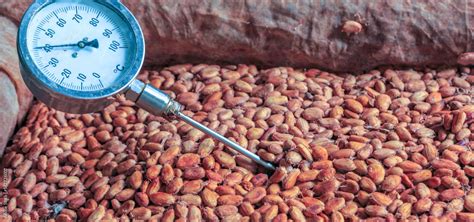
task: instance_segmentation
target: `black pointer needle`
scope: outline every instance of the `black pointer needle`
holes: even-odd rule
[[[72,44],[66,44],[58,45],[35,47],[35,49],[49,48],[64,47],[72,47],[76,46],[82,49],[88,46],[95,48],[99,48],[99,44],[97,39],[95,39],[93,40],[88,42],[80,41],[78,43]]]

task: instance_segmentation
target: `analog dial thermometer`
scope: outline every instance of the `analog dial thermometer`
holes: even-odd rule
[[[192,119],[181,112],[181,105],[172,99],[162,91],[135,79],[138,74],[144,59],[144,41],[142,32],[138,23],[130,11],[118,0],[35,0],[25,13],[20,24],[18,36],[18,50],[21,66],[22,77],[29,88],[38,99],[47,105],[58,110],[71,113],[85,113],[98,111],[103,109],[113,101],[116,94],[125,94],[127,99],[134,101],[137,105],[155,115],[172,115],[177,117],[252,159],[268,169],[274,169],[273,165],[263,160],[258,156],[219,134]]]

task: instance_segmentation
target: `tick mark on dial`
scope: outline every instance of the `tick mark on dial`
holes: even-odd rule
[[[102,82],[101,81],[100,79],[99,82],[102,87],[103,89],[104,87],[104,86]]]
[[[60,86],[62,84],[65,78],[63,77],[61,81],[60,82]]]
[[[45,31],[43,28],[39,27],[37,28],[43,31]]]
[[[81,81],[81,92],[83,89],[83,83]]]
[[[59,18],[55,12],[53,12],[54,16],[59,20]]]

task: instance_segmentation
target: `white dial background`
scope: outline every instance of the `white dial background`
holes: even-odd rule
[[[103,5],[93,1],[73,2],[63,2],[59,1],[43,8],[33,17],[27,31],[27,46],[35,64],[47,78],[63,87],[80,91],[95,91],[105,89],[113,85],[127,69],[134,52],[134,37],[129,25],[118,15],[114,11]],[[73,46],[60,46],[69,44]],[[80,46],[80,41],[85,45]]]

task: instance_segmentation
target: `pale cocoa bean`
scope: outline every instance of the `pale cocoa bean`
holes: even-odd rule
[[[135,190],[133,189],[124,189],[118,193],[117,194],[115,197],[117,200],[124,202],[122,201],[126,201],[130,199],[134,196],[135,192]]]
[[[138,189],[141,185],[143,181],[143,176],[141,172],[140,171],[136,171],[128,178],[128,182],[131,187],[135,189]]]
[[[464,197],[464,206],[468,211],[473,212],[474,212],[474,194],[469,194]]]
[[[218,205],[233,205],[237,206],[241,204],[243,200],[243,197],[238,195],[223,195],[218,198]]]
[[[122,205],[118,211],[118,214],[121,215],[125,215],[132,211],[134,209],[135,203],[134,201],[130,200],[122,204]]]
[[[302,160],[302,156],[297,152],[291,151],[286,154],[286,159],[289,164],[299,164]]]
[[[368,166],[368,174],[369,176],[375,184],[379,184],[384,180],[385,176],[385,170],[381,164],[379,163],[374,163]]]
[[[152,202],[160,206],[168,206],[174,203],[175,203],[176,200],[174,196],[170,194],[162,192],[157,192],[155,193],[150,195],[149,197]]]
[[[34,198],[41,194],[47,190],[48,186],[46,183],[41,182],[37,184],[33,186],[33,187],[30,191],[30,195]]]
[[[84,137],[84,133],[81,131],[75,131],[71,133],[66,135],[64,138],[67,142],[72,144],[73,143],[77,142],[83,139]]]
[[[238,211],[237,207],[232,205],[224,205],[222,206],[218,206],[216,209],[216,213],[220,218],[224,218],[231,215],[236,214]]]
[[[245,200],[253,204],[257,203],[263,199],[266,195],[266,190],[262,187],[257,187],[245,195]]]
[[[215,147],[215,145],[214,140],[213,140],[210,138],[206,138],[201,142],[199,146],[198,153],[201,157],[205,157],[211,154]]]
[[[190,153],[186,153],[188,154],[183,154],[178,160],[176,164],[177,167],[183,169],[197,166],[200,162],[200,158],[199,155]]]
[[[465,195],[463,190],[459,189],[448,189],[443,191],[442,191],[439,196],[440,200],[445,201],[450,201],[454,199],[463,197]]]
[[[70,176],[60,180],[58,185],[61,187],[72,187],[77,184],[77,183],[81,181],[80,180],[79,178],[74,176]]]
[[[24,212],[28,212],[28,213],[32,211],[33,207],[33,200],[31,195],[27,194],[22,194],[17,197],[17,203],[18,207],[20,207]]]
[[[334,161],[333,159],[333,164],[336,169],[342,171],[352,171],[356,169],[356,167],[352,160],[348,159],[335,159]]]
[[[15,174],[16,177],[21,177],[25,176],[27,172],[28,172],[32,165],[32,161],[28,160],[26,160],[22,162],[17,166],[19,167],[16,167]]]
[[[124,161],[119,164],[116,169],[119,174],[123,173],[130,169],[131,168],[136,164],[136,160],[130,159],[125,161]]]
[[[303,113],[302,112],[302,117],[309,121],[313,121],[322,118],[324,116],[324,112],[320,108],[314,107],[306,109],[305,109]]]
[[[375,204],[383,206],[387,206],[391,204],[392,202],[392,198],[382,193],[378,192],[372,192],[370,196],[371,202],[372,200]]]
[[[190,205],[200,205],[202,204],[202,200],[200,196],[192,194],[184,194],[186,195],[179,196],[179,197],[178,201],[184,204],[189,206]]]
[[[25,175],[22,185],[23,190],[24,192],[28,192],[33,189],[33,188],[35,185],[37,180],[35,174],[31,173],[27,173],[29,174]]]
[[[191,180],[193,181],[188,181],[184,182],[183,187],[183,188],[181,191],[181,193],[186,194],[196,194],[200,192],[203,188],[203,181],[201,180]]]
[[[388,213],[384,206],[380,206],[374,205],[370,205],[365,207],[365,211],[369,216],[378,217],[383,217],[387,215]]]
[[[99,221],[105,216],[105,212],[106,210],[104,206],[100,205],[89,215],[89,216],[87,220],[88,222]]]
[[[396,214],[397,218],[401,219],[405,219],[409,217],[411,213],[412,209],[412,204],[410,203],[403,203],[398,209]]]
[[[213,151],[214,157],[218,163],[222,164],[221,165],[230,169],[234,168],[236,165],[235,159],[233,157],[226,153],[222,151]]]
[[[271,96],[265,99],[265,105],[269,106],[274,105],[282,105],[287,103],[288,101],[288,97],[284,96]]]
[[[110,189],[110,185],[103,185],[105,186],[98,187],[94,192],[94,200],[98,201],[98,202],[102,200],[108,192]]]
[[[100,187],[107,185],[108,181],[109,183],[109,178],[107,177],[103,177],[94,182],[90,188],[91,191],[94,191]]]
[[[149,220],[152,215],[151,210],[147,208],[143,207],[138,207],[140,208],[136,208],[131,211],[130,214],[131,219],[138,220]]]

